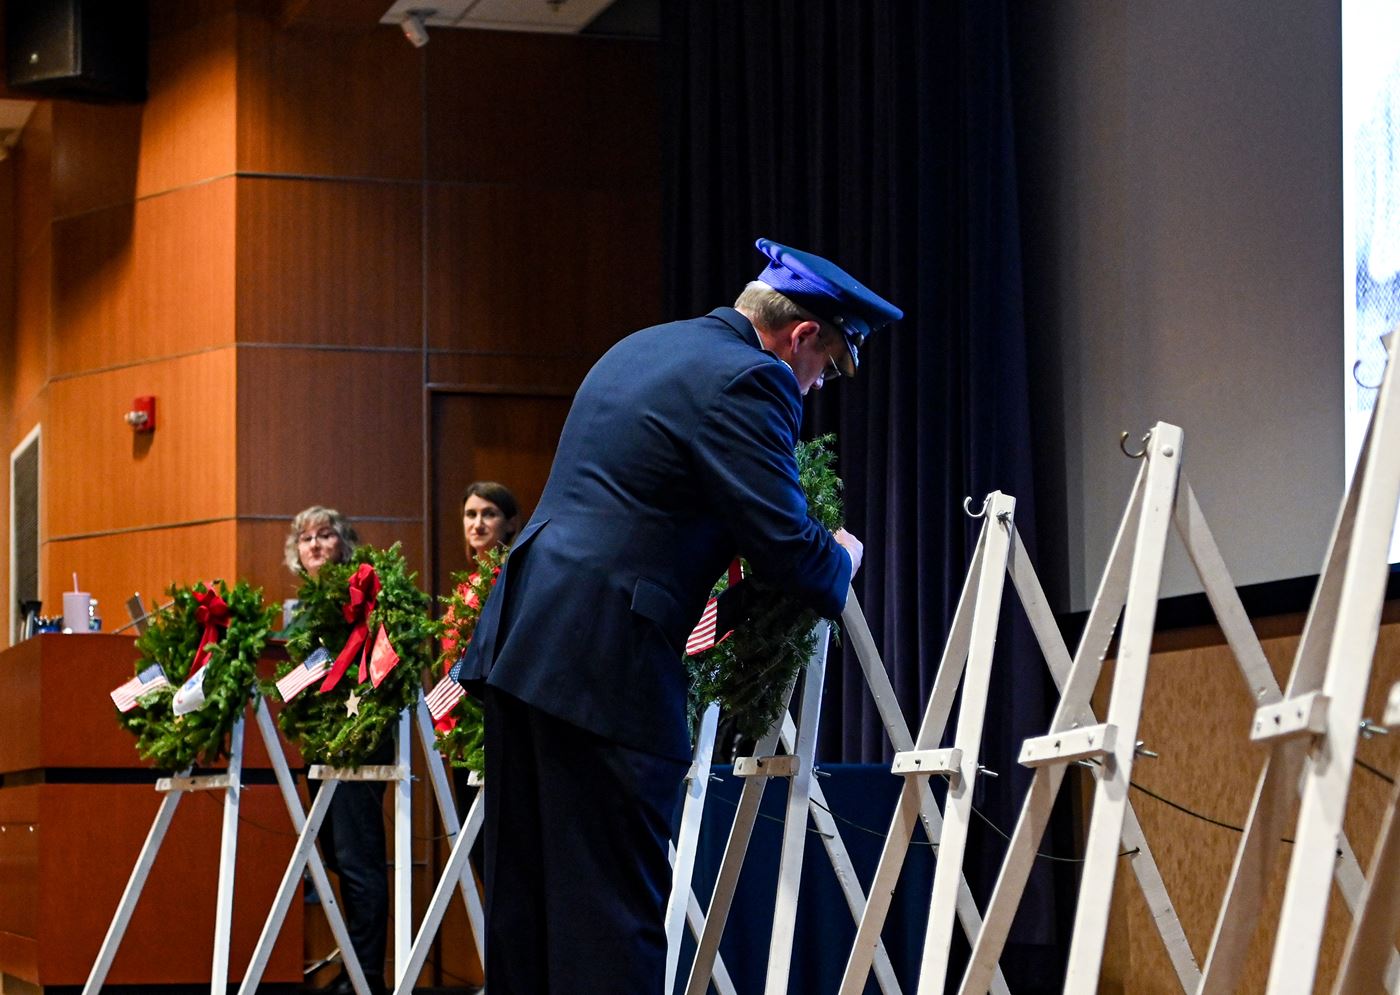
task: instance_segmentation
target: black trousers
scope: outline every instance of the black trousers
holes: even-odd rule
[[[665,965],[664,907],[671,883],[667,849],[670,819],[688,763],[622,747],[489,688],[486,692],[486,768],[485,857],[487,990],[493,995],[543,995],[547,993],[649,995],[662,989]]]
[[[358,960],[367,978],[382,978],[385,966],[390,897],[384,819],[385,782],[345,781],[337,786],[318,838],[326,867],[338,876],[346,925]],[[311,781],[309,785],[313,801],[318,792],[320,781]]]

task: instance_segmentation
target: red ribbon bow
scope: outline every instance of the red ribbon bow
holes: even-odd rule
[[[325,693],[334,689],[352,662],[359,658],[358,682],[363,683],[367,678],[367,650],[370,644],[368,620],[375,608],[377,596],[381,589],[380,582],[371,564],[361,564],[349,581],[349,599],[343,610],[344,619],[353,626],[349,637],[319,689],[319,693]]]
[[[207,588],[204,592],[197,594],[195,598],[197,605],[195,612],[196,621],[204,626],[200,642],[187,675],[192,675],[208,662],[210,645],[218,640],[220,629],[227,629],[230,619],[229,605],[211,588]]]

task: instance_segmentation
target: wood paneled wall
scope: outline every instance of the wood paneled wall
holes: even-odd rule
[[[8,225],[5,372],[0,384],[0,436],[12,446],[38,423],[43,431],[42,595],[52,605],[75,569],[112,620],[128,594],[207,576],[248,576],[280,599],[293,581],[281,565],[281,527],[311,502],[339,507],[376,541],[399,539],[420,569],[459,550],[458,517],[427,494],[430,451],[452,460],[456,439],[429,439],[430,390],[504,392],[523,399],[521,432],[535,440],[558,430],[559,410],[593,359],[622,334],[659,318],[659,169],[655,47],[647,43],[442,30],[420,51],[378,22],[377,4],[155,0],[152,20],[150,98],[141,107],[41,102],[5,172],[16,191]],[[120,418],[139,393],[158,396],[158,430],[135,438]],[[446,477],[455,488],[461,467],[510,482],[514,464],[456,460]],[[482,452],[474,439],[463,438],[460,451]]]
[[[3,220],[0,436],[11,448],[37,424],[42,426],[41,596],[52,609],[73,572],[101,600],[109,629],[133,590],[151,599],[169,582],[245,576],[275,601],[292,595],[294,578],[281,563],[287,521],[313,502],[340,508],[370,543],[400,542],[426,584],[461,565],[460,488],[477,475],[518,487],[529,508],[539,494],[569,397],[594,359],[622,334],[660,319],[660,180],[656,45],[647,42],[438,30],[427,48],[413,49],[395,28],[376,23],[388,3],[368,0],[152,0],[149,99],[141,106],[41,102],[0,177],[16,194]],[[137,394],[158,397],[155,435],[135,436],[121,419]],[[423,902],[438,858],[418,845]],[[0,570],[0,598],[9,605],[8,571]]]

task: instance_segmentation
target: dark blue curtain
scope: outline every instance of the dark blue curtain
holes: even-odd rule
[[[662,4],[662,44],[666,306],[671,317],[694,315],[731,299],[762,268],[752,242],[759,235],[828,256],[905,310],[906,318],[867,342],[858,378],[842,380],[809,397],[804,433],[837,432],[840,470],[847,484],[848,527],[866,543],[865,563],[855,585],[912,730],[917,730],[980,526],[962,513],[962,499],[998,489],[1017,497],[1016,523],[1034,561],[1034,514],[1018,217],[1005,6],[999,2],[857,2],[853,0],[678,0]],[[976,806],[987,819],[974,833],[966,871],[981,902],[989,893],[1004,844],[993,827],[1011,830],[1030,776],[1015,763],[1022,738],[1045,731],[1054,691],[1018,608],[1006,602],[983,741],[984,763],[1002,776],[981,782]],[[818,758],[852,763],[889,760],[890,746],[853,654],[848,649],[833,658],[826,691]],[[1051,868],[1042,861],[1013,936],[1028,974],[1049,977],[1058,958]],[[1041,850],[1068,850],[1063,828]],[[862,814],[883,831],[889,812]]]

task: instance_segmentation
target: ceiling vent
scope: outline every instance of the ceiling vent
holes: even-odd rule
[[[379,22],[402,27],[406,36],[416,45],[426,44],[428,30],[435,28],[470,28],[491,30],[575,34],[580,32],[611,4],[612,0],[397,0],[381,18]]]

